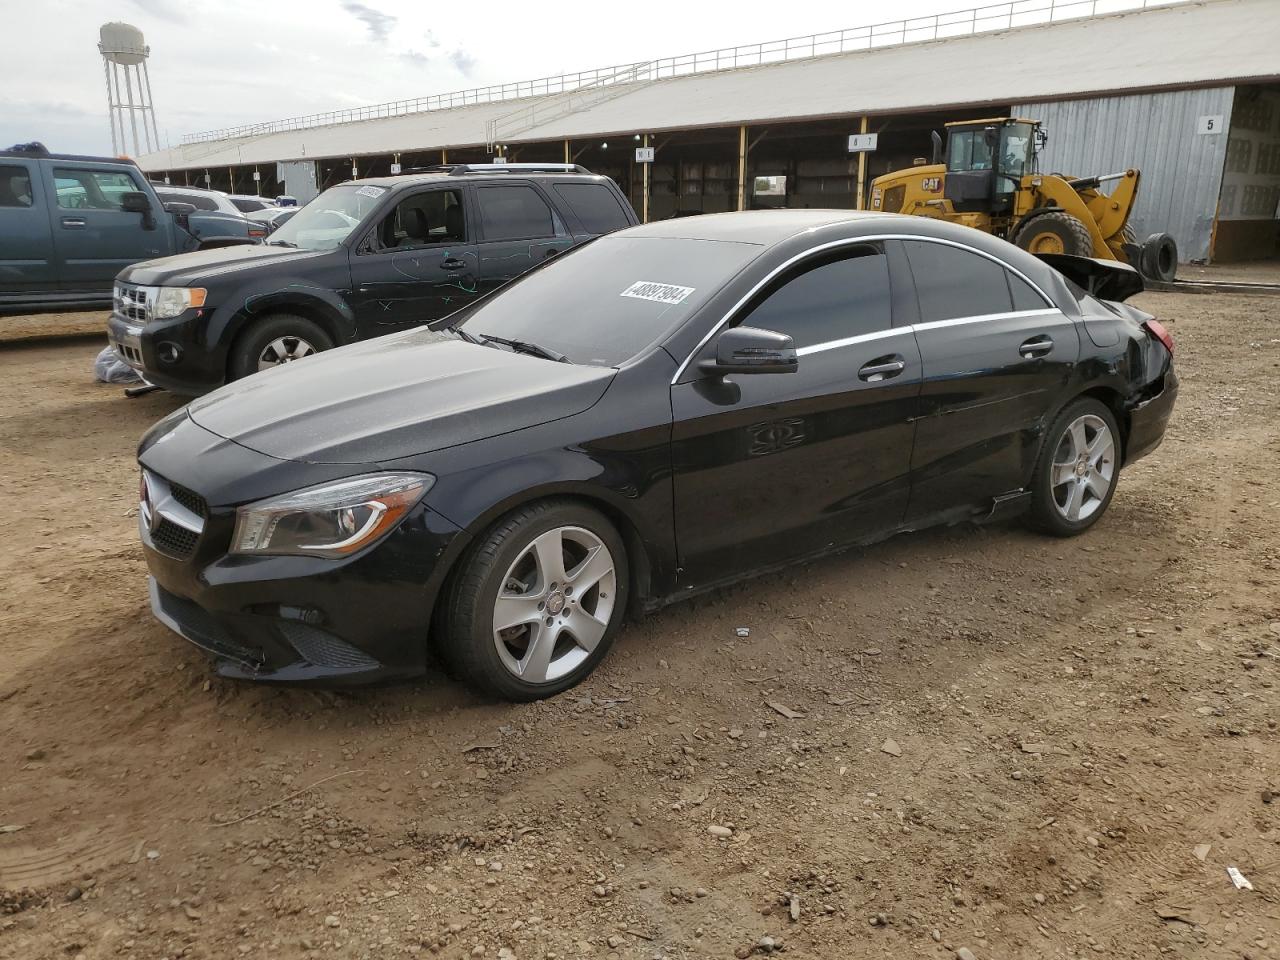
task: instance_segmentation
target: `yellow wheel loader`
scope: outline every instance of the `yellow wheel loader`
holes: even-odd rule
[[[1168,233],[1153,234],[1139,245],[1127,224],[1139,191],[1140,171],[1132,169],[1108,175],[1080,178],[1037,172],[1037,157],[1047,137],[1039,121],[1015,118],[999,118],[949,123],[944,164],[941,138],[934,132],[934,161],[878,177],[872,182],[871,203],[872,210],[931,217],[965,225],[999,236],[1035,254],[1065,254],[1126,262],[1151,279],[1171,281],[1177,272],[1177,249]],[[1103,183],[1116,183],[1109,194],[1100,189]]]

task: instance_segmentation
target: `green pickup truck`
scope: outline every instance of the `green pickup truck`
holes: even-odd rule
[[[218,211],[198,211],[189,203],[162,203],[143,173],[132,160],[52,154],[39,144],[27,144],[0,151],[0,311],[86,307],[111,304],[113,280],[122,269],[137,262],[200,249],[253,242],[265,232],[258,223]]]

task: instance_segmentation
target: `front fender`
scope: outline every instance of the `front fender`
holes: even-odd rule
[[[214,312],[205,334],[210,343],[229,343],[256,319],[276,313],[294,313],[314,321],[327,331],[337,345],[353,342],[356,332],[355,316],[350,306],[340,293],[302,278],[275,278],[248,285],[225,299]]]

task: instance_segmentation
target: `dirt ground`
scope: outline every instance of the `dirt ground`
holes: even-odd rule
[[[389,958],[417,955],[502,958],[871,958],[1280,957],[1280,798],[1280,715],[1280,297],[1143,294],[1138,303],[1163,318],[1176,336],[1183,392],[1165,446],[1124,474],[1109,515],[1087,536],[1059,542],[1010,526],[950,528],[901,538],[722,591],[630,625],[601,669],[578,689],[549,702],[518,706],[482,701],[438,674],[414,684],[347,695],[261,688],[213,678],[204,657],[150,618],[135,527],[137,436],[178,402],[161,393],[134,400],[89,379],[96,338],[0,347],[0,719],[0,950],[2,958]],[[1226,868],[1235,865],[1257,889],[1235,890]]]

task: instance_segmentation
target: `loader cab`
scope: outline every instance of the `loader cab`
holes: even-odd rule
[[[948,133],[944,195],[959,213],[988,213],[994,215],[1007,215],[1013,212],[1015,197],[1024,176],[1033,172],[1037,148],[1042,139],[1037,122],[1010,118],[987,119],[946,125]]]

